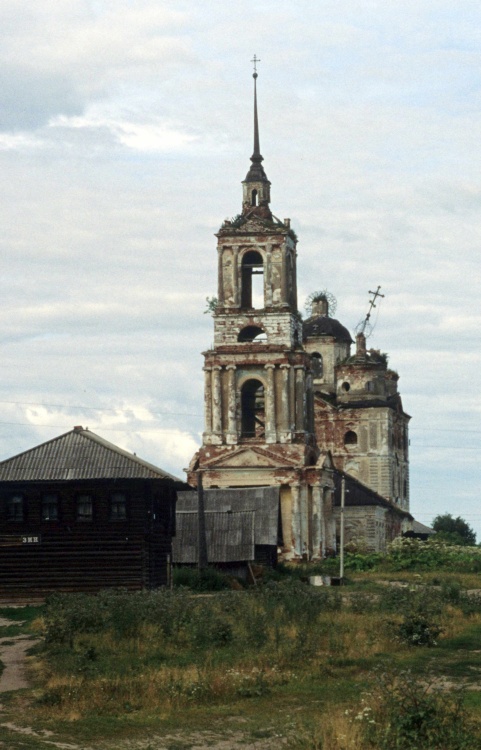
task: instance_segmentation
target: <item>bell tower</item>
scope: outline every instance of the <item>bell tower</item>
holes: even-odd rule
[[[321,456],[316,443],[314,426],[311,357],[302,346],[302,324],[297,307],[296,252],[297,238],[288,219],[280,220],[272,213],[270,206],[270,183],[265,173],[260,147],[257,99],[257,69],[254,73],[254,147],[250,166],[242,185],[242,209],[236,217],[223,223],[217,234],[218,272],[218,301],[214,313],[214,344],[211,350],[204,352],[204,389],[205,423],[202,446],[191,463],[188,480],[195,485],[200,471],[204,487],[248,487],[276,485],[280,486],[285,552],[287,557],[307,555],[319,556],[326,547],[326,529],[320,530],[325,518],[323,504],[333,480],[323,468],[326,457]]]
[[[205,444],[230,445],[252,440],[268,444],[301,442],[304,446],[310,443],[313,428],[306,409],[311,382],[308,376],[309,360],[302,348],[302,327],[297,311],[296,277],[297,239],[287,218],[282,222],[273,215],[270,208],[270,184],[262,165],[263,158],[260,153],[257,105],[257,72],[254,72],[254,149],[249,170],[243,183],[242,212],[232,220],[225,221],[218,233],[218,302],[214,315],[214,350],[206,353],[206,418],[204,438]]]

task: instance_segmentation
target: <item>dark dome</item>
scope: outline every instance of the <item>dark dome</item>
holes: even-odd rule
[[[331,336],[342,342],[353,343],[350,333],[338,320],[322,315],[320,316],[314,316],[303,322],[303,332],[304,338],[308,338],[324,336]]]

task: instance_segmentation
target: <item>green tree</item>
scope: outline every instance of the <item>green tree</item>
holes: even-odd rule
[[[476,534],[469,524],[460,516],[454,518],[449,512],[441,515],[436,516],[432,523],[432,527],[437,533],[437,537],[453,544],[466,545],[472,546],[476,544]]]

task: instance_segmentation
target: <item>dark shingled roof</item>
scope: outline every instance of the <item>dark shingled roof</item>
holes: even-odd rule
[[[391,509],[399,514],[411,519],[413,518],[409,511],[403,509],[395,503],[382,496],[355,478],[345,472],[336,472],[334,476],[335,489],[334,494],[334,505],[338,508],[341,504],[341,483],[343,475],[346,481],[346,488],[345,503],[346,507],[357,506],[370,506],[375,505]]]
[[[414,534],[422,534],[430,536],[436,534],[436,531],[430,527],[427,526],[418,521],[414,520],[412,530]]]
[[[303,324],[303,330],[304,338],[327,336],[331,336],[342,342],[353,343],[350,333],[338,320],[331,318],[325,315],[309,317]]]
[[[76,427],[69,432],[18,455],[0,462],[0,481],[5,482],[34,481],[57,481],[123,478],[121,479],[168,479],[178,482],[182,482],[172,475],[103,439],[91,432],[80,427]]]

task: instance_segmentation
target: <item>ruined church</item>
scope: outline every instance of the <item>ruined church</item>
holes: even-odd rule
[[[271,212],[270,182],[265,173],[260,147],[257,105],[257,72],[254,72],[254,148],[249,169],[242,183],[242,211],[234,219],[224,221],[217,234],[218,272],[218,295],[214,311],[214,347],[204,353],[205,424],[202,445],[189,465],[188,483],[209,489],[277,487],[279,491],[281,532],[280,555],[285,560],[314,560],[336,551],[339,537],[340,489],[344,476],[346,541],[368,550],[383,550],[391,539],[410,528],[413,519],[409,512],[408,415],[404,412],[397,387],[398,375],[389,368],[386,355],[366,347],[364,331],[359,332],[354,343],[348,330],[330,315],[329,295],[319,294],[313,297],[310,317],[303,321],[298,309],[296,272],[297,260],[297,237],[288,219],[280,220]]]

